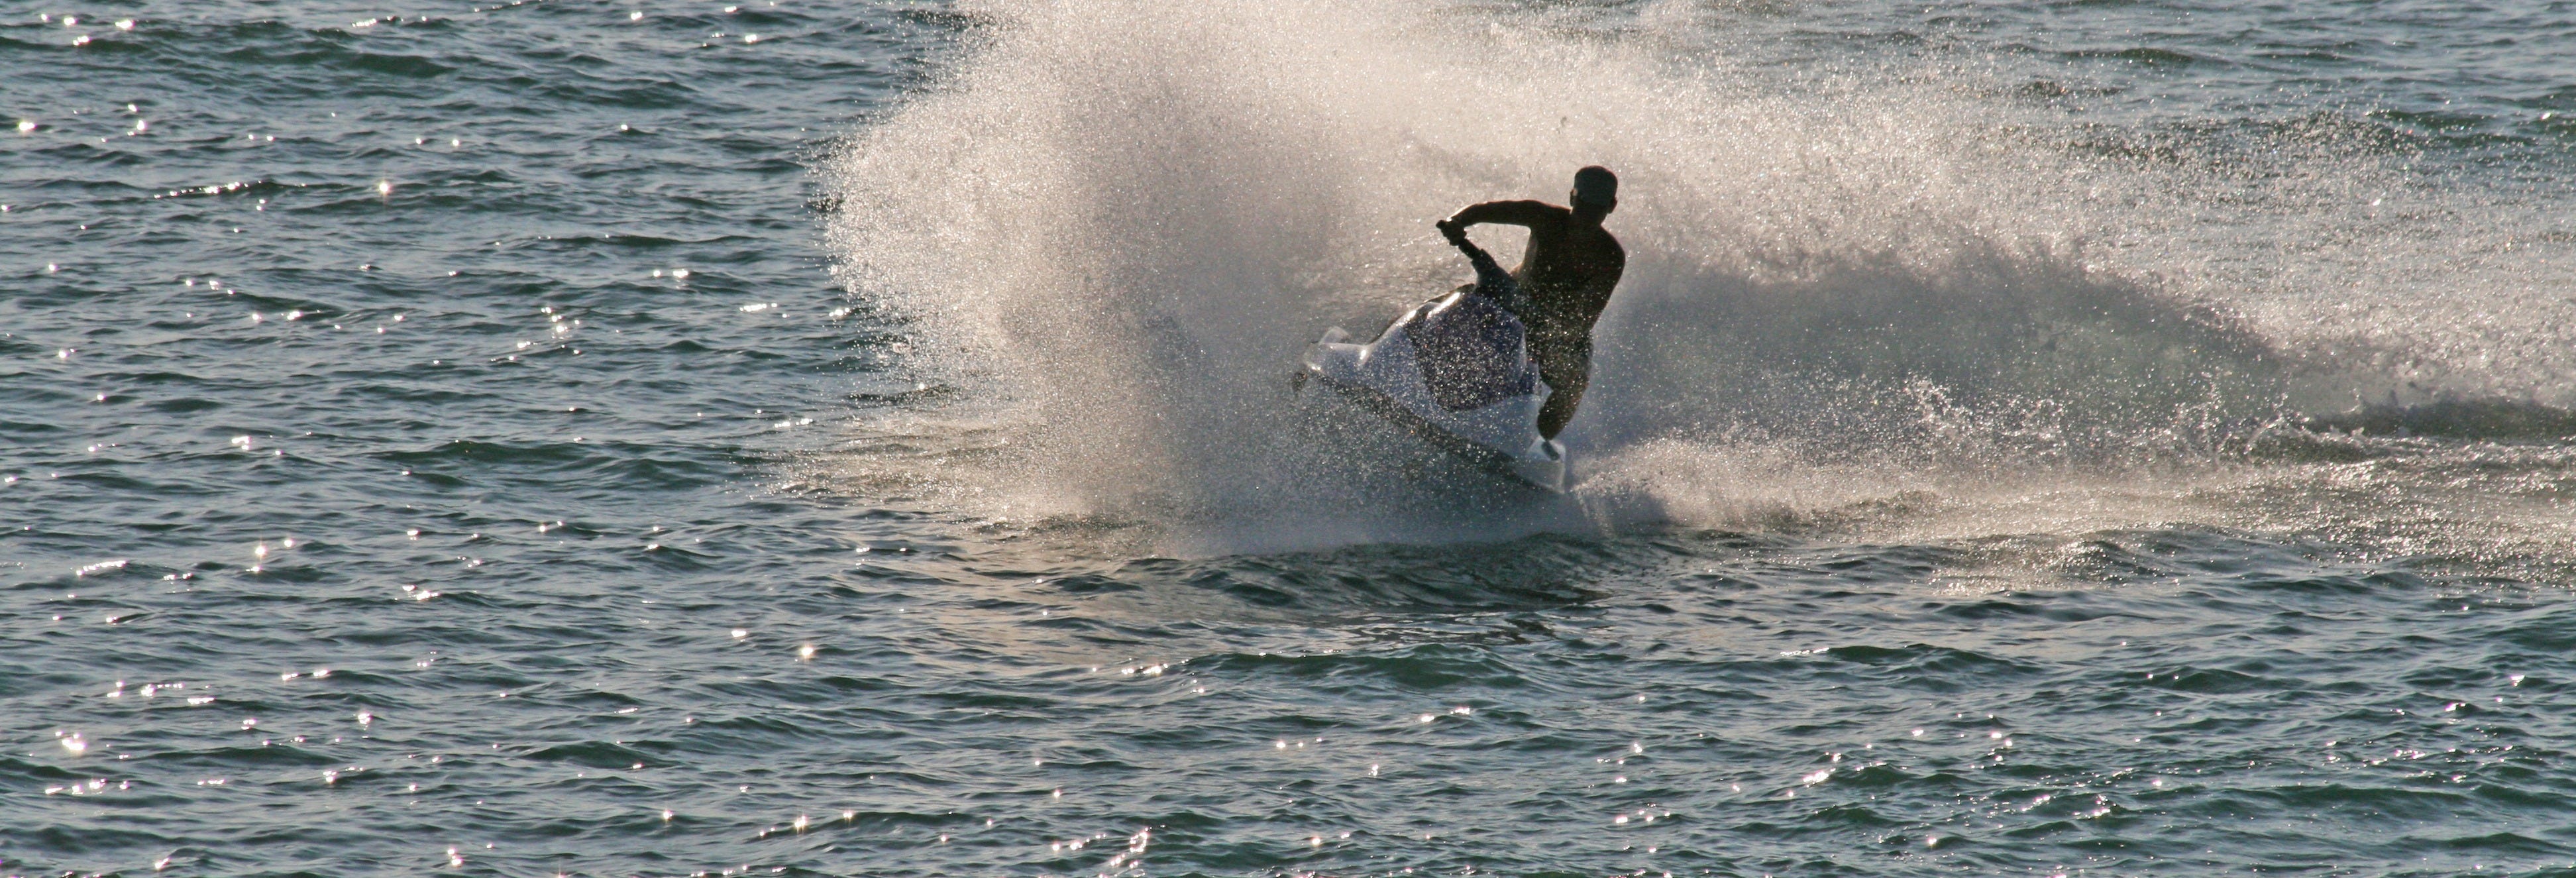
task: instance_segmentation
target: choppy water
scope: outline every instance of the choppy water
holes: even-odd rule
[[[2576,279],[2574,5],[1794,3],[836,5],[801,1],[0,3],[0,346],[0,874],[1875,875],[2576,874]],[[1464,272],[1427,223],[1470,199],[1550,195],[1591,161],[1620,168],[1631,273],[1605,322],[1594,393],[1569,434],[1585,483],[1562,501],[1485,487],[1329,413],[1282,408],[1280,366],[1329,323],[1365,328]]]

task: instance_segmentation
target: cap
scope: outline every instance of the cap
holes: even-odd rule
[[[1574,178],[1573,196],[1575,200],[1604,206],[1615,205],[1616,201],[1617,178],[1612,172],[1602,166],[1586,166],[1577,171]]]

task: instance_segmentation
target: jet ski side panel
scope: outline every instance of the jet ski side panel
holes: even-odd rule
[[[1486,325],[1446,334],[1449,341],[1482,339],[1497,349],[1487,354],[1508,354],[1511,371],[1500,371],[1489,365],[1473,377],[1485,402],[1472,408],[1452,409],[1426,380],[1427,367],[1413,340],[1413,331],[1424,326],[1427,317],[1453,316],[1430,312],[1458,297],[1452,296],[1412,309],[1392,323],[1378,339],[1366,344],[1347,344],[1348,334],[1335,327],[1305,353],[1303,375],[1440,449],[1474,463],[1477,467],[1556,493],[1565,488],[1565,456],[1561,443],[1537,436],[1535,419],[1550,391],[1527,358],[1521,333],[1492,333]],[[1469,310],[1464,313],[1490,325],[1492,317]]]

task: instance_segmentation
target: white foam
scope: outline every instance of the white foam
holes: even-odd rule
[[[1927,460],[1968,470],[2214,453],[2282,413],[2386,378],[2323,345],[2401,326],[2437,340],[2396,345],[2456,364],[2487,335],[2446,331],[2428,321],[2353,322],[2334,271],[2381,262],[2353,242],[2421,233],[2370,225],[2367,211],[2331,209],[2356,191],[2402,184],[2396,160],[2320,135],[2282,145],[2295,172],[2115,161],[2036,127],[2045,115],[1979,91],[2001,76],[1968,63],[1899,77],[1761,68],[1731,55],[1723,26],[1674,3],[1624,18],[1315,0],[1175,4],[1086,0],[970,10],[988,22],[939,80],[854,137],[826,170],[841,199],[830,229],[853,294],[911,319],[929,370],[963,391],[939,417],[968,421],[984,454],[922,455],[892,465],[988,510],[1139,518],[1220,546],[1509,533],[1643,517],[1725,522],[1915,491]],[[1594,385],[1565,440],[1600,479],[1565,502],[1460,500],[1426,515],[1419,483],[1376,464],[1385,448],[1347,446],[1286,405],[1285,378],[1298,350],[1327,325],[1373,326],[1469,274],[1429,225],[1461,205],[1497,197],[1561,198],[1574,168],[1596,162],[1623,175],[1622,207],[1608,222],[1631,252],[1630,273],[1601,324]],[[2524,361],[2479,372],[2480,392],[2552,388],[2555,337],[2508,343]],[[2285,242],[2342,241],[2352,253],[2285,257]],[[2565,313],[2539,296],[2521,296],[2519,315]]]

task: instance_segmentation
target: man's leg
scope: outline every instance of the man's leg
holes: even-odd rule
[[[1531,351],[1539,366],[1542,380],[1546,381],[1551,391],[1538,416],[1537,429],[1544,438],[1553,439],[1574,416],[1588,383],[1590,343],[1576,345],[1533,345]]]

